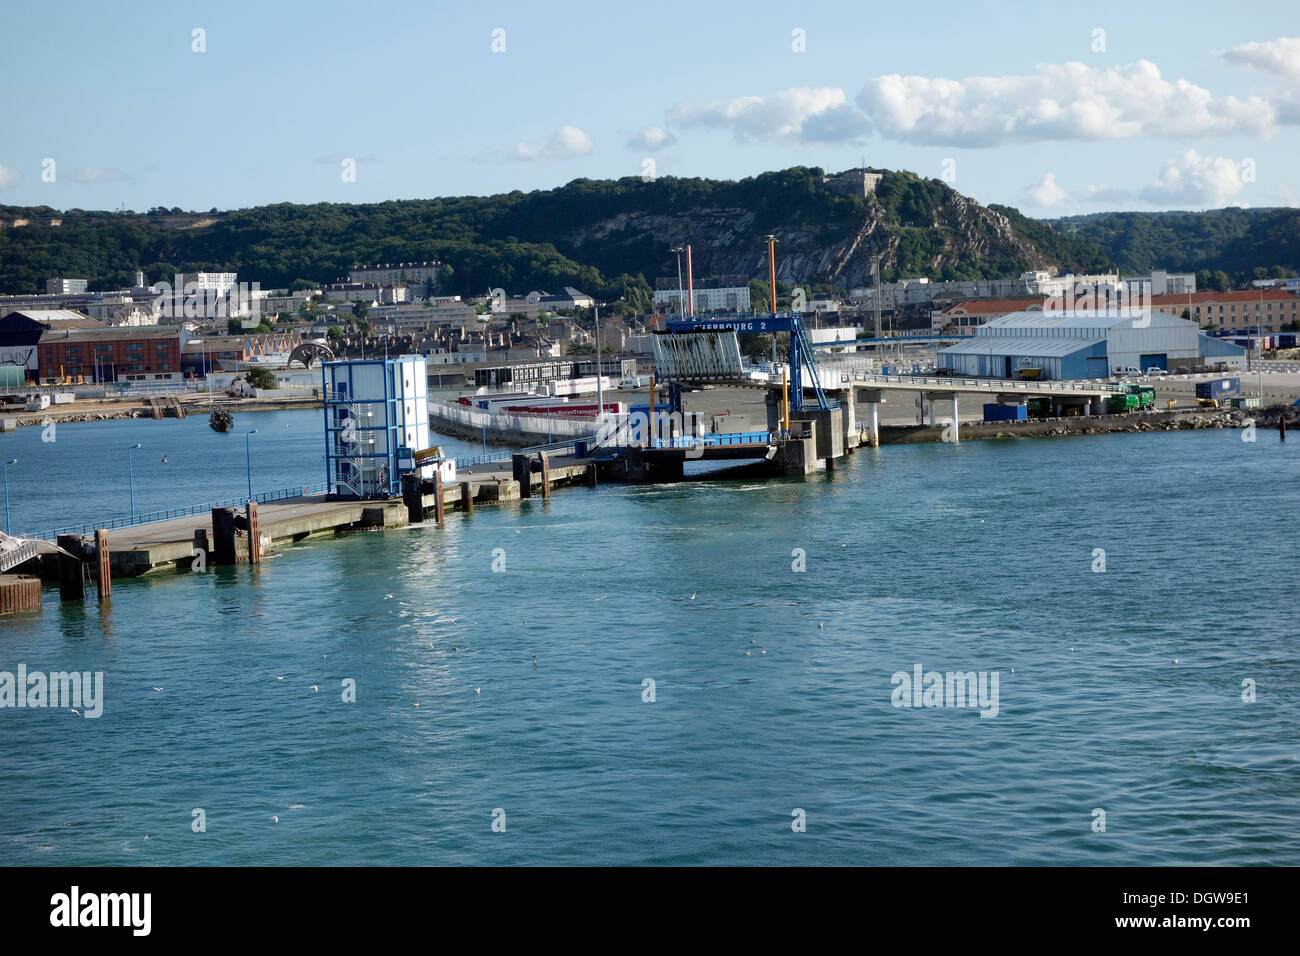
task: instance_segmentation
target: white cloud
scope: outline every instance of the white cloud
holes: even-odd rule
[[[1039,183],[1026,189],[1026,195],[1030,205],[1039,208],[1050,208],[1061,205],[1069,198],[1069,193],[1057,184],[1053,172],[1044,174]]]
[[[591,153],[593,148],[592,138],[586,132],[574,126],[566,125],[556,130],[546,144],[522,142],[509,149],[507,159],[527,162],[570,158]]]
[[[66,175],[68,181],[80,183],[117,182],[127,178],[120,170],[89,167],[74,170]]]
[[[913,144],[988,147],[1008,143],[1053,140],[1111,140],[1143,135],[1166,137],[1248,135],[1270,136],[1277,120],[1274,107],[1259,97],[1215,97],[1207,90],[1185,80],[1167,81],[1152,62],[1142,60],[1134,64],[1097,69],[1078,62],[1040,66],[1032,76],[971,77],[961,80],[892,74],[873,78],[857,97],[857,102],[883,136]]]
[[[765,96],[747,96],[711,102],[681,102],[667,112],[668,124],[684,128],[731,129],[737,140],[744,142],[793,142],[840,141],[860,135],[867,130],[865,120],[847,101],[846,93],[840,88],[821,88],[791,88]]]
[[[1300,81],[1300,37],[1284,38],[1261,42],[1250,42],[1233,47],[1225,51],[1215,51],[1215,55],[1233,64],[1251,67],[1266,72],[1275,74],[1294,81]]]
[[[1140,197],[1153,204],[1186,208],[1215,208],[1227,205],[1244,187],[1240,165],[1237,160],[1225,157],[1202,156],[1195,150],[1188,150],[1179,157],[1165,163],[1162,167],[1156,183],[1141,190]]]
[[[22,178],[22,174],[19,170],[0,164],[0,189],[14,186],[21,182]]]
[[[640,151],[650,152],[669,147],[677,142],[676,137],[671,133],[657,125],[651,125],[638,132],[628,140],[626,144],[627,148]]]

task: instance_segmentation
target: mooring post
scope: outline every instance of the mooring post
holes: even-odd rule
[[[1287,426],[1284,412],[1279,419],[1279,436],[1280,440],[1285,441],[1286,437],[1286,432]]]
[[[550,495],[550,486],[549,455],[544,451],[540,451],[539,455],[541,466],[542,494],[544,499],[548,499]]]
[[[201,528],[195,529],[193,537],[192,557],[202,556],[202,561],[201,568],[206,568],[211,559],[210,547],[208,539],[208,534],[206,529]]]
[[[512,466],[514,478],[519,483],[519,494],[522,499],[531,498],[531,475],[532,457],[526,454],[513,454],[512,459]]]
[[[64,554],[57,555],[61,600],[85,599],[85,578],[83,558],[83,544],[81,536],[68,534],[57,535],[56,544],[62,549],[75,557]]]
[[[212,565],[232,565],[236,563],[235,531],[235,513],[233,507],[212,508],[213,541],[212,550]]]
[[[98,576],[98,599],[101,604],[111,602],[111,569],[108,533],[106,529],[96,529],[95,534],[95,541]]]
[[[462,510],[467,513],[472,513],[474,508],[473,499],[473,490],[471,482],[465,481],[460,484]]]
[[[433,480],[434,485],[435,507],[436,520],[439,525],[443,524],[445,512],[445,505],[444,501],[445,493],[441,469],[440,465],[435,464]]]
[[[260,563],[261,549],[260,524],[258,513],[258,505],[256,501],[247,501],[246,516],[248,535],[248,545],[249,563],[254,564]]]
[[[422,498],[422,478],[418,472],[406,472],[401,477],[402,497],[407,510],[407,519],[409,524],[414,524],[424,521],[424,510]]]
[[[588,482],[591,487],[597,487],[598,481],[598,474],[596,462],[592,462],[587,467],[587,474]]]

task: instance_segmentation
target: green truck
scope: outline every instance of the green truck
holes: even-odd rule
[[[1112,395],[1110,401],[1111,413],[1120,413],[1153,408],[1155,404],[1155,392],[1153,386],[1129,385],[1126,393]]]

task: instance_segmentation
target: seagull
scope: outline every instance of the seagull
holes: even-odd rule
[[[537,653],[536,655],[535,653],[531,655],[533,660],[536,660],[537,658]]]
[[[597,602],[604,600],[607,595],[602,595],[601,597],[594,599],[596,603]]]
[[[79,711],[74,708],[70,708],[72,714],[80,715]]]
[[[270,818],[270,822],[277,823],[278,825],[279,819],[277,815],[274,815]]]
[[[1075,651],[1075,647],[1071,647],[1068,649],[1070,653],[1073,653]]]
[[[318,692],[318,685],[312,685],[311,688],[313,692]]]
[[[481,688],[477,687],[475,689],[475,693],[477,694],[481,694]]]
[[[756,643],[755,640],[752,639],[748,642],[752,645]]]
[[[1177,664],[1179,663],[1179,660],[1175,658],[1176,659],[1172,659],[1172,663]]]
[[[154,686],[152,689],[157,692],[162,692],[165,688],[161,687]]]
[[[697,592],[692,592],[692,593],[689,598],[689,600],[695,600]]]
[[[1014,674],[1016,669],[1012,668],[1010,669],[1010,673]]]
[[[282,675],[275,678],[279,681],[282,681],[286,678]]]
[[[760,655],[764,655],[768,652],[764,649],[760,650]]]
[[[143,839],[147,841],[148,839],[149,841],[149,836],[150,835],[146,834]]]
[[[416,709],[418,709],[420,705],[419,702],[415,702],[413,706]]]
[[[751,652],[747,650],[744,652],[744,656],[751,656]]]
[[[168,463],[168,458],[165,454],[161,459],[161,463]]]
[[[455,646],[454,645],[453,650],[458,652],[459,648],[459,646]]]
[[[819,629],[824,629],[824,624],[823,622],[819,622]]]
[[[384,596],[384,600],[392,599],[395,595],[393,593],[389,593]]]
[[[515,532],[517,534],[521,534],[521,531],[516,529]]]

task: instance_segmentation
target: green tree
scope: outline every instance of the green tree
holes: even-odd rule
[[[270,369],[262,366],[257,366],[248,370],[244,379],[256,389],[273,389],[277,387],[276,377]]]
[[[331,325],[328,329],[326,334],[328,339],[333,340],[340,340],[343,336],[343,332],[340,326],[335,325]]]

